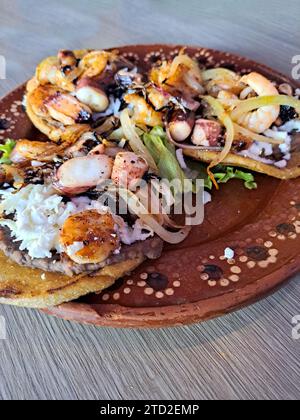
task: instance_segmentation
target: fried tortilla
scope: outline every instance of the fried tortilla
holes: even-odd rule
[[[31,259],[27,252],[19,250],[19,243],[13,241],[7,228],[0,228],[0,262],[1,266],[0,281],[0,303],[35,308],[42,308],[56,305],[73,300],[90,293],[99,292],[113,285],[115,281],[134,270],[147,258],[154,259],[158,258],[161,254],[164,242],[157,237],[138,242],[130,246],[124,246],[120,253],[112,256],[101,264],[77,264],[63,255],[54,255],[53,258]]]
[[[238,167],[244,168],[283,180],[293,179],[300,176],[300,135],[296,134],[293,139],[291,157],[286,168],[279,168],[273,165],[263,163],[250,158],[241,156],[237,154],[231,153],[222,161],[222,165]],[[196,150],[185,149],[184,154],[195,159],[206,163],[210,163],[218,157],[219,153],[217,152],[202,151]]]
[[[42,308],[59,305],[65,302],[75,300],[84,295],[95,292],[100,292],[114,284],[115,281],[136,268],[144,261],[144,256],[139,256],[134,259],[125,261],[105,267],[96,274],[92,276],[86,275],[81,275],[73,277],[69,277],[65,275],[51,272],[47,272],[18,265],[8,258],[0,251],[0,262],[1,266],[0,281],[0,303],[25,307],[36,308]]]

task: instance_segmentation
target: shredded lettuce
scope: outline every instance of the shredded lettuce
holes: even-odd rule
[[[238,169],[235,169],[231,167],[222,167],[224,168],[220,168],[217,172],[214,172],[214,176],[218,183],[218,184],[225,183],[226,183],[232,179],[236,179],[243,180],[245,188],[249,189],[250,190],[255,189],[257,188],[257,184],[252,173],[248,173]],[[208,176],[205,183],[206,188],[211,189],[213,188],[213,184],[211,179]]]
[[[252,173],[246,172],[240,169],[236,169],[228,166],[218,165],[213,169],[213,173],[216,180],[219,184],[226,183],[233,179],[238,179],[244,181],[244,187],[250,190],[257,189],[257,184],[255,181],[254,175]],[[188,167],[193,179],[204,179],[204,188],[211,190],[213,189],[213,183],[211,179],[207,174],[206,165],[200,162],[197,162],[192,160],[188,160],[187,163]]]
[[[143,135],[143,140],[146,147],[150,153],[156,164],[158,168],[160,177],[166,179],[171,182],[175,180],[180,180],[182,187],[186,178],[184,173],[180,166],[178,161],[176,157],[176,150],[174,146],[170,143],[165,132],[162,127],[157,126],[153,128],[150,132]]]
[[[0,145],[0,152],[2,152],[2,155],[0,159],[0,164],[11,164],[10,157],[11,154],[16,144],[16,142],[15,141],[11,139],[7,139],[5,143]]]
[[[159,175],[163,178],[168,180],[171,182],[176,179],[181,181],[182,185],[185,180],[190,179],[204,179],[204,188],[212,190],[213,186],[213,181],[207,174],[207,167],[202,163],[191,160],[187,160],[189,170],[184,172],[180,166],[176,157],[176,150],[174,145],[170,143],[165,132],[162,127],[157,126],[150,131],[151,132],[143,134],[143,141],[155,162],[159,170]],[[228,166],[218,165],[212,171],[214,177],[218,184],[226,183],[233,179],[238,179],[244,181],[244,187],[251,190],[258,188],[252,173],[246,172],[240,169],[236,169]],[[191,187],[195,193],[195,186]]]

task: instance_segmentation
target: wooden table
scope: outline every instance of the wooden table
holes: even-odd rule
[[[300,398],[300,342],[292,339],[292,317],[300,313],[300,285],[298,276],[275,295],[249,308],[217,320],[191,327],[149,331],[102,329],[78,325],[50,318],[36,311],[0,306],[0,314],[6,318],[8,336],[6,341],[0,341],[0,398],[5,399],[142,399],[211,398],[215,399]],[[279,1],[275,0],[189,0],[185,1],[169,0],[104,1],[54,0],[47,2],[28,0],[1,0],[0,27],[0,55],[5,55],[7,62],[7,80],[0,80],[0,93],[4,94],[31,76],[38,61],[62,48],[107,47],[133,43],[148,43],[163,42],[201,45],[240,53],[267,64],[287,74],[291,73],[291,58],[299,53],[300,25],[300,0]]]

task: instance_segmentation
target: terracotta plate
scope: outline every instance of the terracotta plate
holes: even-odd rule
[[[119,281],[111,288],[100,294],[87,296],[78,301],[47,309],[47,313],[71,320],[104,326],[125,327],[151,327],[181,325],[201,321],[224,314],[253,302],[261,298],[283,284],[287,278],[296,273],[300,268],[300,179],[287,182],[280,181],[260,175],[256,176],[259,187],[256,191],[247,191],[240,182],[232,182],[213,194],[213,202],[207,205],[204,225],[194,228],[190,238],[178,246],[167,246],[160,260],[146,262],[133,274]],[[24,90],[23,85],[3,99],[0,104],[0,140],[7,137],[20,138],[40,138],[23,111],[21,103]],[[224,66],[244,72],[256,70],[277,81],[293,83],[285,77],[264,66],[235,55],[201,48],[187,48],[188,52],[206,66]],[[130,46],[119,49],[126,57],[140,65],[144,66],[177,53],[180,47],[157,45],[159,46]],[[224,251],[227,246],[235,250],[235,259],[231,261],[225,260]]]

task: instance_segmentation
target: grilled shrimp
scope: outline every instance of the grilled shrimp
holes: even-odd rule
[[[121,152],[116,155],[111,177],[114,182],[118,185],[125,188],[133,186],[138,180],[142,178],[149,168],[145,160],[132,152]]]
[[[89,121],[92,115],[92,111],[88,106],[81,103],[73,96],[62,92],[58,92],[53,95],[48,97],[44,102],[44,104],[48,111],[50,116],[51,117],[65,125],[72,125],[78,123],[85,123]]]
[[[147,125],[153,127],[162,125],[162,113],[156,111],[148,104],[144,98],[136,94],[127,94],[124,98],[127,104],[133,107],[133,120],[138,124],[142,124]]]
[[[167,106],[169,104],[171,97],[171,95],[162,89],[160,88],[156,88],[152,86],[150,86],[147,90],[148,99],[152,104],[156,110],[162,109],[162,108]]]
[[[10,156],[11,161],[16,164],[34,160],[41,162],[48,162],[53,160],[62,150],[61,146],[59,146],[53,143],[49,142],[32,141],[24,139],[20,139],[17,143]]]
[[[101,182],[110,179],[113,165],[113,160],[109,157],[103,154],[104,155],[91,155],[83,157],[74,158],[67,161],[58,169],[54,186],[57,190],[67,195],[76,195],[86,191],[93,187],[97,186]]]
[[[74,261],[79,264],[97,264],[106,260],[112,253],[120,248],[120,240],[116,231],[117,227],[114,219],[112,215],[108,213],[104,214],[100,213],[96,210],[87,210],[69,217],[64,224],[60,236],[60,241],[67,255]]]
[[[239,100],[238,96],[233,93],[230,92],[225,90],[221,90],[218,94],[218,99],[224,107],[224,108],[229,109],[230,109],[238,104]]]
[[[58,87],[70,92],[74,91],[75,87],[74,81],[80,76],[81,70],[76,66],[72,67],[64,65],[65,61],[61,62],[59,58],[54,56],[47,58],[40,63],[37,68],[35,77],[38,82],[42,85],[51,84]],[[60,53],[61,59],[63,59],[62,53]]]
[[[27,102],[37,116],[41,117],[47,120],[51,118],[65,125],[72,125],[78,123],[83,123],[89,121],[92,113],[89,107],[79,102],[76,98],[60,89],[50,85],[40,86],[27,95]]]
[[[203,94],[204,92],[202,84],[202,75],[198,63],[187,55],[182,52],[177,56],[176,56],[172,62],[164,61],[160,67],[153,67],[150,72],[150,80],[158,86],[163,88],[171,93],[174,89],[174,88],[186,93],[199,94]]]
[[[114,61],[117,55],[113,52],[99,51],[93,51],[83,56],[83,57],[80,61],[78,66],[82,73],[81,77],[87,77],[92,78],[98,76],[103,72],[107,65],[109,61]]]
[[[238,121],[239,124],[257,133],[262,133],[269,129],[272,125],[277,119],[280,113],[280,106],[274,105],[272,106],[260,107],[257,111],[251,112],[242,116]],[[279,93],[275,86],[266,78],[260,74],[255,72],[253,72],[248,75],[242,77],[241,82],[248,85],[256,92],[258,96],[269,96],[278,95]]]

